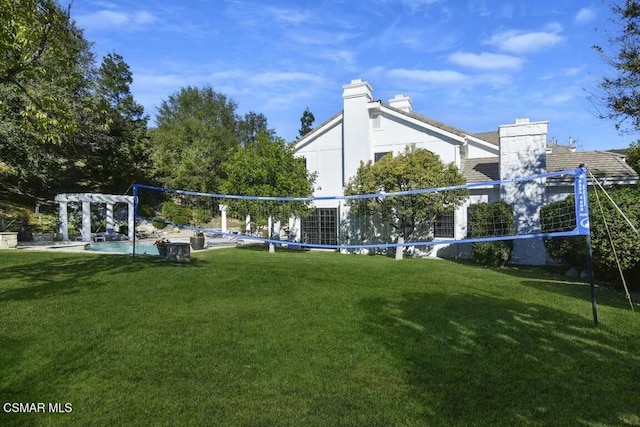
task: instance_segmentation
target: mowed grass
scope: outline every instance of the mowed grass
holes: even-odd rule
[[[0,425],[219,425],[282,426],[565,425],[640,425],[640,314],[633,314],[622,294],[598,288],[600,325],[594,328],[588,286],[535,270],[509,269],[495,270],[440,260],[394,260],[390,258],[301,251],[270,254],[261,248],[233,248],[192,254],[190,265],[171,264],[152,257],[115,256],[15,251],[0,251],[0,402],[72,403],[72,412],[17,414],[0,410]]]

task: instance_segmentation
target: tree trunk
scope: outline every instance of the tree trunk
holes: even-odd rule
[[[396,248],[395,259],[398,260],[403,260],[404,246],[397,246]],[[399,236],[397,242],[399,244],[405,243],[404,242],[405,240],[403,236]]]

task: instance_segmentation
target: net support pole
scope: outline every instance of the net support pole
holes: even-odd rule
[[[132,239],[133,243],[132,250],[132,261],[135,261],[136,249],[136,234],[137,236],[136,227],[136,219],[135,221],[138,205],[137,207],[138,199],[137,195],[138,193],[138,188],[134,183],[133,188],[133,208],[134,212],[133,229],[133,234]]]
[[[595,283],[593,269],[593,263],[592,248],[591,237],[589,233],[586,237],[586,249],[587,265],[590,284],[590,290],[592,309],[594,326],[598,326],[598,312],[596,298],[595,287]]]
[[[595,290],[595,284],[593,268],[593,255],[590,228],[589,203],[588,195],[587,170],[584,164],[581,164],[576,171],[575,186],[574,190],[576,203],[575,209],[578,234],[585,236],[586,244],[586,254],[587,266],[590,284],[590,290],[594,325],[598,326],[598,315]]]

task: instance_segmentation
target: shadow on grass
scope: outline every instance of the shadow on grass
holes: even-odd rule
[[[521,425],[526,424],[563,425],[579,425],[583,424],[614,425],[640,423],[637,410],[640,406],[640,383],[636,380],[640,368],[640,347],[637,340],[618,335],[605,327],[596,328],[585,325],[585,319],[543,306],[486,296],[458,294],[406,293],[399,302],[376,298],[362,301],[362,306],[367,314],[365,330],[381,342],[405,367],[407,381],[415,391],[417,399],[432,411],[426,423],[465,425]]]
[[[591,303],[590,285],[588,281],[569,278],[562,274],[563,268],[553,267],[521,266],[510,266],[502,268],[498,268],[484,267],[473,263],[461,261],[452,261],[463,266],[468,267],[494,271],[501,274],[505,274],[515,278],[522,279],[520,283],[525,286],[552,293],[582,300]],[[628,301],[623,293],[609,284],[602,282],[596,282],[596,301],[598,305],[605,305],[613,307],[628,307]]]
[[[11,265],[0,267],[0,301],[37,299],[56,294],[69,294],[78,292],[83,289],[101,285],[105,279],[105,273],[112,274],[138,273],[147,271],[151,274],[161,274],[166,268],[197,268],[207,264],[206,260],[192,258],[190,263],[171,263],[158,257],[146,256],[136,256],[134,260],[130,255],[56,254],[41,253],[34,254],[18,254],[18,258],[29,260],[25,262],[18,262]]]

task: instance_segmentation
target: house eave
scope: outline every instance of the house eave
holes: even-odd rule
[[[377,101],[369,104],[369,110],[378,109],[384,113],[399,119],[404,120],[416,126],[421,127],[430,131],[444,136],[449,139],[456,141],[461,145],[465,142],[465,133],[455,133],[433,124],[427,122],[426,118],[422,120],[414,116],[413,114],[402,111]]]
[[[314,141],[339,124],[343,119],[343,112],[341,111],[337,113],[332,117],[310,132],[294,144],[294,152],[297,152],[305,147]]]

